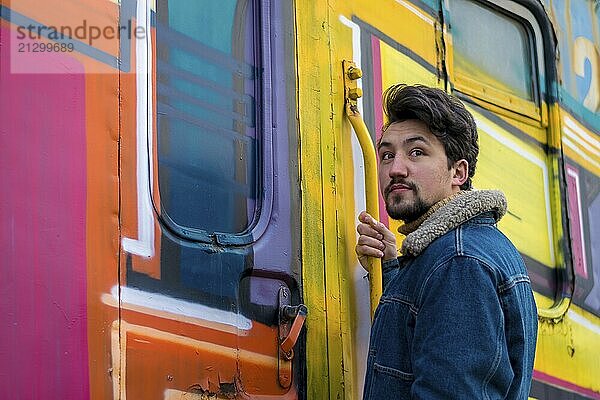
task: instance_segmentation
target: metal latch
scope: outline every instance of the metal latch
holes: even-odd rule
[[[279,341],[278,346],[279,355],[278,360],[278,367],[279,383],[282,387],[287,388],[291,385],[292,377],[292,362],[294,355],[294,347],[297,342],[308,313],[308,309],[303,303],[295,306],[291,306],[291,294],[288,288],[283,286],[279,289],[278,336]]]

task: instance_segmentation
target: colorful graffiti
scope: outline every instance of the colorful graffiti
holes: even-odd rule
[[[475,186],[501,188],[509,198],[509,213],[500,226],[525,257],[542,315],[532,398],[600,398],[597,357],[600,352],[600,155],[599,83],[600,13],[592,0],[546,1],[543,7],[534,1],[398,0],[327,2],[136,0],[0,1],[0,185],[5,189],[0,200],[1,302],[0,386],[6,399],[51,399],[360,398],[370,324],[368,282],[354,255],[356,214],[364,208],[364,168],[361,151],[343,114],[342,60],[352,60],[362,69],[360,110],[375,142],[384,123],[380,94],[394,82],[422,83],[443,88],[463,98],[478,121],[481,153]],[[387,217],[380,200],[382,219],[393,230],[399,223]],[[488,31],[472,21],[485,21]]]

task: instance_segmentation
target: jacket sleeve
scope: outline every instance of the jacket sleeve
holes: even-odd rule
[[[505,398],[514,375],[510,364],[504,331],[504,317],[492,272],[477,260],[465,257],[455,257],[434,269],[425,281],[418,298],[412,347],[412,362],[415,379],[411,391],[413,399],[490,399]]]

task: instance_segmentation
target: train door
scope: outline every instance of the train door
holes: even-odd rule
[[[303,225],[322,229],[322,236],[303,231],[303,270],[305,299],[310,310],[307,326],[307,349],[322,348],[327,352],[307,352],[307,398],[338,398],[355,399],[361,397],[365,370],[370,328],[369,285],[367,273],[357,262],[354,250],[356,239],[356,217],[365,207],[365,186],[363,154],[356,137],[344,115],[344,82],[343,61],[353,61],[363,72],[358,84],[364,96],[358,100],[358,107],[370,131],[373,145],[380,135],[384,119],[381,101],[383,90],[396,82],[421,83],[444,88],[445,82],[442,59],[438,1],[385,1],[375,2],[359,1],[296,2],[297,49],[298,55],[298,109],[301,146]],[[380,205],[381,220],[393,230],[397,222],[390,220]]]
[[[296,161],[297,135],[290,113],[293,89],[283,84],[293,68],[288,6],[277,2],[246,0],[215,1],[157,0],[122,1],[121,18],[132,20],[138,32],[146,32],[135,39],[132,73],[121,75],[121,150],[120,154],[121,232],[120,280],[104,298],[105,306],[119,309],[119,318],[113,321],[111,334],[112,386],[114,398],[151,399],[257,398],[263,396],[296,397],[302,385],[301,366],[302,350],[297,335],[306,313],[301,304],[298,170]]]

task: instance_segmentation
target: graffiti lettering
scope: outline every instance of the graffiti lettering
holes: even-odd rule
[[[593,42],[586,38],[581,36],[576,38],[574,45],[573,56],[573,67],[575,74],[581,77],[585,77],[585,66],[586,60],[589,60],[591,67],[591,79],[589,87],[583,101],[583,105],[591,111],[596,112],[600,103],[600,80],[599,78],[600,56]]]

